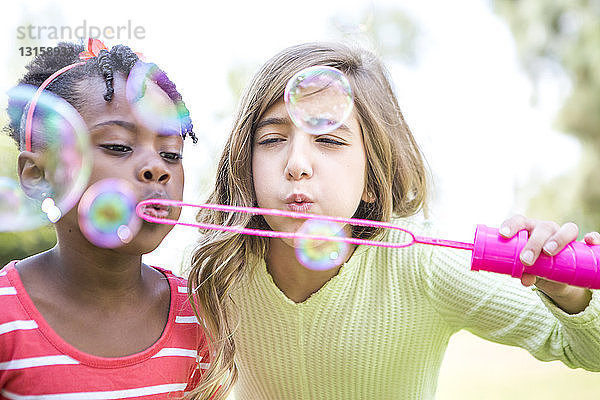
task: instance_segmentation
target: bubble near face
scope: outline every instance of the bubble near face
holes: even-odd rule
[[[353,95],[349,81],[342,72],[332,67],[324,66],[314,66],[302,70],[294,75],[288,82],[284,92],[284,101],[289,115],[296,126],[306,132],[314,135],[323,134],[335,130],[345,121],[352,111],[353,107]]]
[[[11,232],[29,230],[34,229],[48,222],[37,203],[25,195],[17,181],[7,177],[0,177],[0,232]]]
[[[26,143],[30,143],[31,149],[36,156],[36,167],[21,175],[22,192],[28,197],[36,202],[37,206],[27,211],[36,214],[43,213],[47,218],[39,223],[56,222],[76,204],[88,182],[91,173],[92,159],[88,131],[85,123],[77,111],[65,100],[46,90],[42,91],[35,105],[32,116],[29,122],[31,126],[30,137],[27,137],[27,116],[37,88],[29,85],[20,85],[8,91],[9,101],[8,112],[12,117],[21,118],[20,131],[21,149],[26,150]]]
[[[167,78],[164,72],[159,69],[155,64],[138,61],[134,66],[129,74],[126,84],[126,97],[138,119],[148,128],[164,135],[181,135],[183,118],[185,117],[185,108],[182,102],[173,102],[164,92],[156,89],[155,82],[165,81]]]
[[[375,7],[372,1],[368,1],[367,4],[362,7],[348,7],[336,13],[336,15],[332,17],[331,22],[336,31],[345,36],[357,36],[364,35],[373,30],[375,13]]]
[[[327,270],[341,265],[347,257],[350,247],[348,243],[339,241],[330,241],[310,239],[297,238],[294,240],[296,256],[299,262],[307,268],[313,270]],[[297,232],[303,234],[331,237],[346,237],[344,230],[342,226],[334,222],[318,220],[307,220]]]
[[[78,208],[79,224],[82,233],[90,242],[99,247],[110,248],[115,248],[129,243],[141,228],[141,221],[134,212],[137,203],[135,194],[126,182],[118,179],[105,179],[90,186],[83,195]]]

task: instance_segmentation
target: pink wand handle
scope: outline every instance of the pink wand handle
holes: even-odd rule
[[[600,245],[588,245],[582,242],[574,241],[569,244],[560,252],[554,256],[549,256],[542,253],[532,266],[526,267],[520,261],[519,256],[528,239],[527,231],[521,231],[511,239],[506,239],[499,235],[498,229],[479,224],[476,229],[471,265],[471,270],[482,270],[506,274],[519,278],[526,272],[531,274],[567,284],[594,289],[600,289]]]

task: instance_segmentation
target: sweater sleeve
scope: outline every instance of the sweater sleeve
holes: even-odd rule
[[[421,272],[426,295],[432,305],[446,322],[456,331],[465,329],[478,336],[491,341],[508,345],[521,347],[527,350],[536,358],[543,361],[560,360],[570,368],[582,368],[592,371],[600,372],[600,292],[593,291],[591,302],[586,309],[577,314],[567,314],[555,305],[550,298],[538,290],[524,287],[519,280],[506,275],[470,270],[470,252],[433,246],[421,246],[420,253]]]

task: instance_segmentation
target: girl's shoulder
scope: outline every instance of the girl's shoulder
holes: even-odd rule
[[[356,258],[365,264],[379,263],[392,264],[412,264],[420,262],[422,247],[413,245],[413,235],[418,236],[430,236],[434,230],[433,222],[418,215],[407,217],[394,217],[387,223],[382,235],[371,240],[392,244],[401,246],[360,246],[355,252]]]
[[[2,354],[1,350],[5,347],[6,341],[10,336],[9,333],[16,330],[33,329],[37,327],[36,323],[29,315],[19,298],[19,294],[24,290],[22,285],[18,277],[18,273],[14,266],[16,261],[13,261],[0,270],[0,311],[0,341],[0,354]]]
[[[12,261],[12,262],[3,267],[0,271],[0,303],[5,304],[16,301],[16,296],[21,285],[19,285],[18,276],[17,272],[15,268],[16,261]],[[6,308],[0,307],[3,311],[2,315],[5,315]],[[2,323],[0,319],[0,324]]]
[[[155,271],[157,271],[165,277],[167,278],[172,295],[182,295],[187,296],[187,290],[188,280],[176,274],[171,270],[161,267],[154,265],[145,265],[149,268]]]
[[[150,267],[160,272],[164,275],[171,281],[179,285],[183,285],[187,287],[187,280],[184,278],[176,274],[170,270],[165,268],[153,265]]]
[[[177,305],[178,309],[187,313],[193,315],[193,310],[190,303],[190,299],[188,295],[188,283],[187,279],[177,275],[170,270],[153,265],[149,267],[163,274],[168,279],[171,294],[171,298],[175,300],[174,303]]]
[[[407,241],[411,239],[409,232],[415,235],[422,236],[430,236],[435,230],[434,224],[431,220],[427,219],[420,215],[413,215],[415,216],[403,217],[393,217],[389,223],[398,229],[389,228],[391,229],[386,229],[386,233],[385,233],[387,240],[395,243]]]
[[[174,322],[176,327],[179,327],[178,333],[185,335],[193,334],[198,336],[198,342],[205,342],[203,324],[202,319],[197,317],[192,306],[193,296],[188,296],[188,280],[175,274],[171,271],[157,266],[150,266],[160,272],[167,277],[170,286],[172,303],[171,311],[174,315]]]

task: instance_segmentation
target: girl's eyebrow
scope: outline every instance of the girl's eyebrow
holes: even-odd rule
[[[272,118],[267,118],[259,122],[256,127],[254,131],[258,131],[263,127],[271,125],[287,125],[291,124],[291,120],[287,117],[270,117]],[[352,135],[352,131],[350,129],[346,124],[342,123],[335,131],[342,131],[347,134]]]
[[[259,122],[258,123],[255,129],[257,131],[266,126],[273,125],[289,125],[291,122],[289,118],[285,117],[273,117],[269,118],[266,118]]]
[[[137,133],[138,131],[137,127],[135,124],[128,122],[120,120],[110,120],[108,121],[100,122],[92,127],[91,130],[93,130],[96,128],[109,125],[116,125],[124,128],[132,132],[133,133]]]

